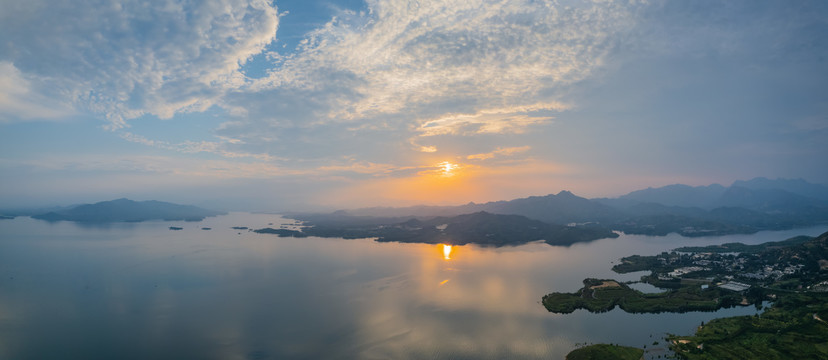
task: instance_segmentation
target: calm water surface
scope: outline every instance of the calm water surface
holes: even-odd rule
[[[799,234],[818,235],[827,229],[820,227],[745,235],[700,238],[629,236],[555,248],[542,243],[500,249],[465,246],[446,248],[438,245],[383,243],[366,240],[280,238],[229,228],[233,226],[261,227],[291,222],[274,215],[235,213],[199,222],[153,222],[89,227],[67,222],[50,223],[26,218],[0,221],[0,359],[402,359],[561,358],[580,343],[610,342],[653,349],[665,332],[691,334],[700,322],[718,317],[756,313],[753,307],[722,310],[716,313],[657,314],[628,314],[618,309],[599,315],[581,311],[566,315],[548,314],[539,301],[549,291],[576,291],[585,277],[607,277],[636,281],[641,274],[616,275],[609,269],[620,257],[633,254],[654,254],[684,245],[706,245],[737,241],[751,244],[785,239]],[[185,229],[171,232],[168,226],[180,226]]]

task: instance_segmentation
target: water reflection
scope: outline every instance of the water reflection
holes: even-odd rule
[[[444,261],[445,260],[451,260],[451,257],[450,257],[452,250],[452,245],[442,244]]]
[[[503,248],[418,244],[382,243],[366,240],[280,238],[235,230],[231,226],[264,227],[281,220],[273,215],[230,214],[176,231],[167,230],[171,223],[142,223],[122,228],[85,228],[66,223],[48,225],[26,218],[0,221],[0,359],[37,358],[64,358],[68,352],[80,359],[198,358],[203,359],[354,358],[561,358],[579,342],[609,342],[635,346],[653,344],[649,334],[692,332],[699,323],[720,316],[714,313],[661,314],[627,314],[619,310],[596,315],[581,310],[569,315],[550,314],[538,303],[543,294],[553,291],[576,291],[585,277],[615,277],[609,263],[627,254],[654,254],[686,243],[733,242],[732,238],[696,239],[625,236],[562,248],[539,244]],[[819,234],[825,228],[764,235],[764,241],[785,239],[797,234]],[[755,308],[730,309],[719,314],[750,314]]]

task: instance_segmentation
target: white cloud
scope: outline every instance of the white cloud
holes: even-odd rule
[[[267,154],[259,153],[235,152],[227,149],[228,145],[243,143],[237,139],[219,137],[221,141],[186,141],[178,143],[173,143],[165,141],[153,140],[131,132],[125,131],[120,131],[120,137],[125,140],[135,143],[142,144],[147,146],[189,154],[204,152],[220,155],[226,158],[249,158],[267,162],[271,162],[279,158]]]
[[[537,125],[551,121],[554,118],[547,116],[540,116],[525,114],[513,113],[485,112],[486,111],[475,114],[454,114],[423,122],[417,129],[421,136],[454,135],[494,134],[515,133],[521,133],[525,131],[525,128],[531,125]]]
[[[609,2],[583,2],[564,4],[548,0],[439,0],[414,2],[407,0],[367,0],[367,12],[340,11],[330,22],[310,33],[293,53],[267,54],[272,66],[268,76],[256,80],[246,78],[239,67],[276,39],[279,20],[276,5],[264,0],[212,0],[196,2],[161,0],[150,4],[136,0],[101,5],[90,0],[79,0],[70,4],[36,0],[14,0],[0,14],[0,61],[14,63],[21,77],[42,79],[63,102],[72,103],[79,111],[92,111],[108,119],[111,129],[127,128],[129,119],[151,114],[166,119],[183,112],[202,112],[217,104],[229,119],[213,131],[217,139],[199,139],[173,144],[122,132],[124,139],[177,152],[208,152],[230,158],[247,157],[269,162],[276,158],[330,160],[346,154],[373,163],[394,163],[389,154],[399,152],[403,143],[408,151],[437,152],[435,145],[406,146],[415,138],[439,135],[521,134],[529,127],[544,124],[570,105],[560,102],[569,86],[590,76],[604,63],[614,35],[629,28],[632,22],[626,5]]]
[[[75,114],[70,104],[62,103],[50,97],[40,93],[36,87],[37,82],[26,78],[12,63],[0,61],[0,122],[19,120],[44,119],[59,119]]]
[[[332,108],[327,115],[333,120],[356,120],[386,114],[427,110],[438,116],[448,111],[474,112],[484,107],[530,106],[549,98],[545,92],[583,79],[602,63],[610,35],[628,25],[624,9],[611,3],[592,3],[569,7],[549,1],[444,1],[370,0],[367,13],[345,13],[311,34],[298,53],[285,59],[270,77],[257,83],[253,89],[294,87],[304,89],[336,86],[326,81],[346,83],[352,93],[345,97],[332,94]]]
[[[514,147],[498,148],[494,151],[487,153],[483,153],[475,154],[467,156],[467,159],[472,160],[485,160],[493,158],[497,156],[510,156],[518,153],[522,153],[527,151],[532,148],[529,146],[522,146],[520,147]]]
[[[92,111],[106,117],[114,128],[126,126],[126,120],[149,113],[166,119],[178,112],[207,110],[226,90],[237,88],[245,82],[239,66],[260,51],[274,39],[278,23],[277,10],[267,0],[213,0],[190,2],[177,0],[100,2],[87,0],[60,2],[41,0],[13,0],[4,2],[0,18],[0,61],[14,63],[23,75],[40,78],[62,96],[61,101],[72,102],[78,108]]]
[[[520,134],[530,126],[548,123],[555,113],[570,108],[561,101],[571,85],[591,76],[603,63],[616,35],[633,25],[625,4],[609,2],[562,4],[551,1],[454,1],[370,0],[364,13],[343,12],[324,26],[311,33],[294,53],[280,55],[268,77],[253,81],[241,91],[223,99],[222,107],[244,108],[232,127],[221,128],[221,135],[244,140],[251,149],[262,143],[293,143],[293,156],[307,156],[303,148],[330,147],[347,142],[362,142],[366,159],[385,152],[412,137],[440,135]],[[297,129],[302,133],[318,132],[317,139],[299,136],[285,137]],[[437,151],[432,145],[414,146],[408,150],[427,152]],[[327,129],[343,129],[336,123],[349,123],[345,133],[331,134]]]

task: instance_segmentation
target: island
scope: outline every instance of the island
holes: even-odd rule
[[[743,304],[743,299],[748,299],[733,291],[728,291],[718,287],[703,289],[698,286],[684,286],[675,290],[652,294],[643,293],[615,280],[585,279],[583,288],[574,293],[554,293],[546,295],[542,298],[542,303],[550,312],[559,313],[570,313],[578,309],[585,309],[591,312],[598,313],[612,310],[617,306],[628,313],[650,313],[673,312],[702,311],[714,311],[724,307],[730,307],[739,304]]]
[[[397,242],[459,245],[474,244],[493,246],[519,245],[535,241],[542,241],[551,245],[566,245],[605,238],[615,238],[619,235],[606,228],[591,224],[555,225],[517,215],[504,215],[479,212],[449,217],[399,218],[364,217],[347,215],[325,216],[316,215],[300,217],[306,224],[300,231],[295,230],[264,228],[253,232],[275,234],[284,237],[290,236],[295,237],[311,236],[322,237],[337,237],[349,239],[364,238],[374,238],[381,242]]]
[[[32,215],[32,218],[50,221],[70,221],[92,223],[125,222],[139,222],[151,220],[160,220],[171,221],[175,220],[190,221],[200,221],[207,217],[222,215],[227,213],[200,208],[189,205],[182,205],[158,201],[135,201],[123,198],[115,200],[75,206],[65,209],[53,211],[47,213]]]
[[[552,293],[542,297],[542,303],[550,312],[569,313],[577,309],[585,309],[592,312],[609,311],[617,306],[625,311],[635,313],[702,311],[713,311],[723,307],[753,305],[761,308],[765,300],[773,303],[767,311],[757,315],[716,319],[700,326],[694,336],[669,335],[670,348],[678,357],[686,359],[739,359],[752,358],[775,359],[808,358],[828,358],[828,272],[828,231],[816,237],[800,236],[781,241],[752,245],[737,243],[699,247],[685,247],[653,256],[634,255],[622,258],[612,269],[619,273],[648,270],[650,274],[643,276],[642,281],[664,288],[664,293],[645,294],[613,279],[585,279],[583,288],[574,293]]]
[[[253,232],[263,234],[274,234],[280,237],[296,237],[298,238],[307,237],[308,235],[300,231],[295,230],[283,229],[264,228],[260,229],[253,230]]]

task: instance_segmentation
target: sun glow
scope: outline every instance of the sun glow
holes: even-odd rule
[[[441,175],[444,177],[450,177],[455,175],[455,169],[456,171],[459,167],[458,165],[447,161],[438,164],[437,165],[440,170]]]
[[[444,260],[451,260],[451,257],[450,257],[452,250],[452,246],[450,245],[443,244],[443,256]]]

